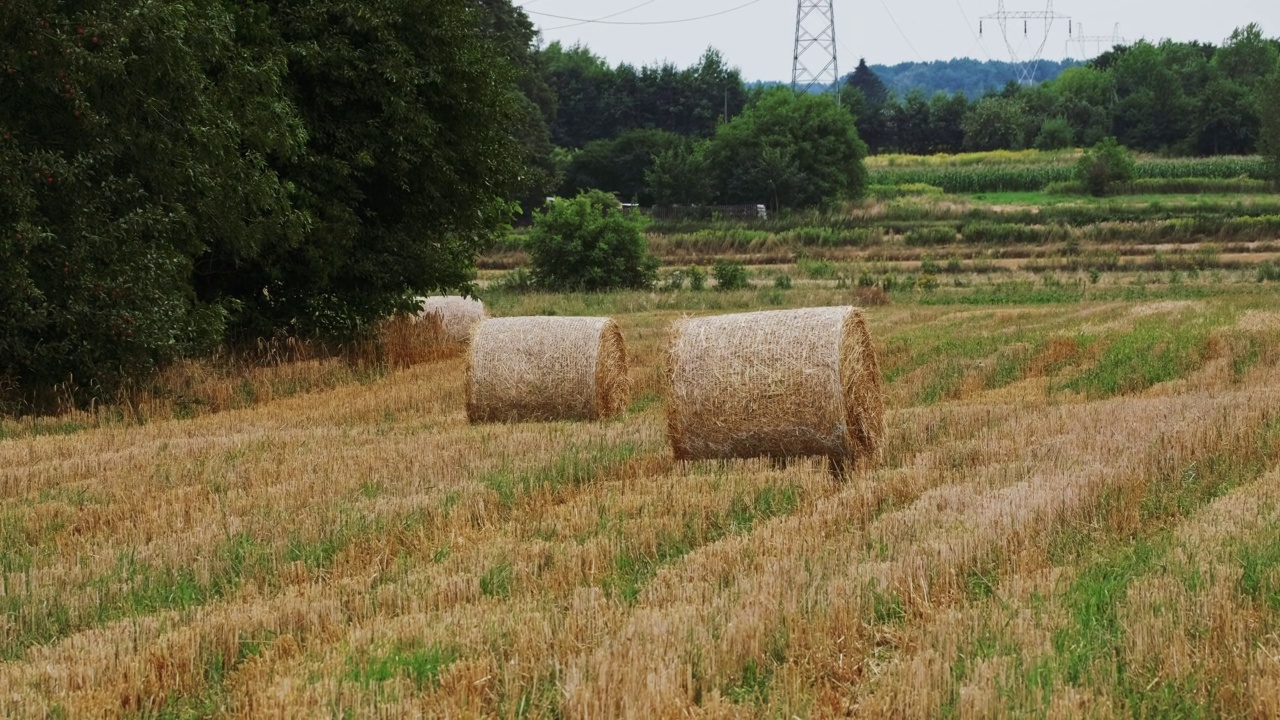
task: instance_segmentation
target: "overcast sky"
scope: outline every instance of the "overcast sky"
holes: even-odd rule
[[[669,60],[681,66],[693,63],[709,45],[721,49],[730,64],[740,68],[746,80],[790,80],[796,9],[796,0],[760,0],[721,16],[693,22],[643,25],[576,24],[563,18],[601,19],[616,23],[654,23],[708,15],[746,4],[749,0],[516,0],[543,31],[544,42],[583,43],[615,64],[623,61],[639,65]],[[978,39],[979,17],[995,12],[999,0],[835,0],[841,73],[852,70],[861,56],[873,64],[969,57],[1009,60],[1009,52],[997,25],[987,20]],[[1071,16],[1073,23],[1084,23],[1085,36],[1111,36],[1116,22],[1127,40],[1172,38],[1220,43],[1238,26],[1257,21],[1269,37],[1280,36],[1280,0],[1215,0],[1209,3],[1186,0],[1055,0],[1054,12]],[[1009,28],[1020,56],[1030,55],[1044,33],[1044,23],[1032,23],[1028,38],[1019,22]],[[1066,19],[1053,26],[1043,53],[1047,59],[1062,59],[1068,34]],[[1045,0],[1005,0],[1008,11],[1045,11]],[[1079,45],[1074,45],[1069,56],[1080,57]]]

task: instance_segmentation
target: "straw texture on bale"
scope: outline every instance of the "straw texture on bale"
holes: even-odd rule
[[[480,324],[473,336],[466,384],[468,417],[471,423],[607,419],[618,415],[625,408],[629,393],[628,362],[624,339],[617,322],[607,318],[522,317],[487,320]]]
[[[417,298],[422,309],[417,318],[426,319],[432,315],[437,316],[442,324],[447,337],[450,341],[464,343],[468,341],[475,326],[485,319],[485,310],[482,302],[473,298],[457,296],[437,296],[439,297]]]
[[[883,396],[878,359],[861,311],[850,306],[799,310],[762,312],[683,320],[673,327],[668,353],[668,430],[677,460],[773,457],[827,456],[840,467],[879,461],[883,434]]]

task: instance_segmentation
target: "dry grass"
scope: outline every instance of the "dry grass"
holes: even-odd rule
[[[0,439],[0,717],[370,715],[589,717],[762,716],[1273,716],[1280,708],[1280,512],[1274,447],[1280,439],[1280,333],[1268,323],[1241,322],[1264,298],[1209,298],[1193,311],[1150,313],[1124,301],[1007,308],[891,306],[866,311],[887,384],[883,463],[840,484],[810,459],[782,468],[757,460],[685,465],[672,463],[660,391],[667,324],[691,307],[653,306],[644,297],[620,297],[635,402],[614,423],[470,425],[465,410],[466,360],[456,357],[185,419],[124,420]],[[1194,318],[1151,337],[1163,317]],[[567,298],[555,309],[578,312],[585,299]]]
[[[467,343],[476,325],[485,320],[486,314],[483,303],[477,299],[459,296],[435,296],[417,299],[422,309],[418,316],[422,320],[433,318],[441,324],[449,340],[456,343]]]

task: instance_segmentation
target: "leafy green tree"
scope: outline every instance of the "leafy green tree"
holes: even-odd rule
[[[972,105],[963,122],[966,149],[974,151],[987,151],[999,149],[1022,149],[1027,145],[1025,132],[1029,117],[1022,102],[1015,98],[996,96],[989,96]]]
[[[1070,124],[1065,118],[1050,118],[1043,122],[1034,143],[1036,149],[1049,151],[1066,149],[1072,146],[1074,139],[1074,133]]]
[[[931,141],[930,152],[939,153],[957,153],[962,151],[964,142],[964,131],[963,122],[970,105],[967,97],[962,93],[957,92],[949,96],[939,91],[930,101],[930,128],[929,133]]]
[[[1119,101],[1116,107],[1114,129],[1119,141],[1129,148],[1152,151],[1172,151],[1185,150],[1195,122],[1195,102],[1186,94],[1184,80],[1174,68],[1180,65],[1187,72],[1207,70],[1207,63],[1199,53],[1182,51],[1167,41],[1158,47],[1141,40],[1118,58],[1113,72]]]
[[[80,401],[110,396],[125,380],[174,359],[206,350],[219,343],[230,305],[194,295],[190,277],[212,242],[248,250],[299,231],[301,217],[289,206],[287,190],[268,166],[269,158],[293,156],[301,144],[302,130],[278,92],[286,63],[278,48],[236,35],[254,15],[232,4],[122,0],[72,4],[43,0],[17,0],[0,6],[0,134],[0,373],[30,399],[60,382]]]
[[[889,121],[894,128],[899,152],[920,155],[929,154],[935,146],[932,136],[931,107],[922,91],[914,90],[907,93],[900,104],[893,105],[889,111]]]
[[[776,88],[764,94],[741,115],[720,128],[703,150],[717,201],[724,204],[769,203],[776,207],[807,207],[844,198],[859,197],[865,190],[867,176],[863,163],[867,150],[858,136],[853,117],[829,97],[794,93],[788,88]]]
[[[1211,67],[1209,80],[1195,99],[1196,106],[1194,136],[1194,147],[1198,153],[1207,155],[1228,154],[1249,154],[1255,151],[1260,123],[1254,94],[1241,84],[1229,79],[1225,73],[1215,67]]]
[[[1280,65],[1277,65],[1269,77],[1259,86],[1258,97],[1261,124],[1259,142],[1259,152],[1268,162],[1273,180],[1280,184]]]
[[[720,291],[729,291],[747,289],[750,285],[747,269],[742,263],[728,260],[719,260],[713,266],[712,275],[716,281],[716,289]]]
[[[707,142],[694,145],[687,144],[664,151],[655,156],[652,165],[645,175],[647,192],[655,204],[661,206],[705,204],[710,201],[713,191],[705,155]]]
[[[542,53],[548,79],[558,96],[558,108],[552,134],[555,142],[562,146],[578,149],[595,140],[613,139],[629,129],[660,129],[691,137],[709,137],[726,116],[733,117],[741,112],[747,101],[748,92],[738,71],[728,66],[718,51],[709,48],[696,65],[681,69],[669,63],[639,68],[625,64],[613,67],[584,47],[564,48],[560,43],[552,43]]]
[[[1214,53],[1211,62],[1218,69],[1230,80],[1252,90],[1266,80],[1280,58],[1280,44],[1265,37],[1260,26],[1256,23],[1251,23],[1234,31],[1225,44]]]
[[[234,330],[241,336],[256,337],[282,332],[334,338],[359,336],[396,308],[408,308],[412,294],[467,287],[474,273],[474,259],[511,215],[509,200],[524,188],[527,154],[510,130],[523,118],[517,73],[494,44],[472,0],[439,0],[427,4],[410,0],[285,0],[249,6],[264,16],[253,31],[271,34],[287,54],[288,70],[280,103],[294,107],[305,131],[305,144],[298,154],[271,157],[271,165],[292,190],[292,206],[307,215],[303,232],[279,233],[257,248],[216,239],[197,267],[196,288],[203,301],[236,306]]]
[[[1077,180],[1083,183],[1089,192],[1095,196],[1105,196],[1113,184],[1132,181],[1135,174],[1135,164],[1129,152],[1112,137],[1108,137],[1086,152],[1079,161],[1076,170]]]
[[[662,130],[647,129],[626,131],[615,139],[593,141],[573,154],[560,194],[573,195],[583,190],[598,189],[619,194],[625,200],[636,200],[645,205],[653,204],[654,197],[647,187],[646,176],[653,167],[656,157],[667,152],[683,148],[690,142],[678,134]]]
[[[538,50],[538,32],[523,9],[512,4],[511,0],[477,0],[481,24],[487,40],[500,51],[508,63],[516,70],[518,87],[521,95],[516,118],[511,130],[524,150],[526,170],[518,198],[524,208],[536,208],[546,197],[555,193],[562,179],[562,169],[557,163],[550,128],[557,115],[557,99],[548,82],[543,56]]]
[[[644,232],[646,220],[641,214],[625,212],[618,201],[607,193],[593,189],[572,199],[559,199],[537,214],[526,244],[532,262],[534,283],[548,290],[594,292],[626,288],[641,289],[650,287],[655,280],[658,262],[649,252]]]
[[[865,58],[861,58],[856,68],[846,81],[846,86],[859,90],[872,106],[883,106],[888,100],[890,93],[881,79],[867,64]]]
[[[878,153],[897,144],[897,138],[890,120],[897,104],[881,79],[867,64],[865,59],[860,59],[855,71],[849,75],[841,89],[841,104],[848,108],[854,115],[859,136],[868,146],[871,153]]]
[[[859,88],[846,85],[840,90],[840,104],[855,118],[855,125],[860,137],[868,146],[869,152],[873,154],[883,152],[895,146],[896,136],[888,120],[889,115],[897,102],[894,98],[890,97],[887,104],[872,104]]]
[[[1057,99],[1054,111],[1058,116],[1066,119],[1072,128],[1074,136],[1073,141],[1088,146],[1094,145],[1112,132],[1112,108],[1115,96],[1115,86],[1111,73],[1088,67],[1078,67],[1065,70],[1057,79],[1042,86]]]

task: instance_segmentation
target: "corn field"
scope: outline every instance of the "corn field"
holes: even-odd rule
[[[869,179],[873,186],[919,184],[937,187],[949,193],[1035,192],[1057,183],[1067,183],[1074,180],[1076,156],[1056,154],[1029,155],[1021,162],[1017,153],[1006,159],[992,160],[979,155],[975,161],[969,161],[970,156],[939,156],[935,158],[922,158],[922,162],[906,162],[892,158],[882,162],[868,162]],[[1191,179],[1224,180],[1241,178],[1266,179],[1267,168],[1261,157],[1159,158],[1143,156],[1136,160],[1136,178],[1140,180],[1187,180]]]

